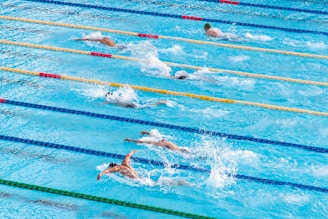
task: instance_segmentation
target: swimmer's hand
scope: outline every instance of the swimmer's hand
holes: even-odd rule
[[[117,44],[116,46],[115,44],[115,48],[119,48],[117,49],[122,50],[129,48],[126,46],[121,44]]]
[[[99,173],[97,176],[97,180],[100,180],[100,176],[101,177]]]

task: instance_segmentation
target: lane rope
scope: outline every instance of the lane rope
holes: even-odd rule
[[[258,4],[242,2],[227,0],[198,0],[201,1],[212,2],[219,3],[235,5],[243,6],[247,6],[261,8],[273,9],[290,11],[297,12],[301,12],[315,14],[328,15],[328,12],[324,11],[312,10],[309,9],[293,8],[281,6],[268,5],[262,4]]]
[[[324,35],[328,35],[328,32],[308,30],[297,29],[281,27],[265,25],[248,23],[242,22],[229,21],[216,19],[204,18],[196,16],[184,15],[179,15],[164,13],[147,11],[143,11],[128,9],[110,7],[94,5],[77,3],[65,2],[60,1],[44,0],[25,0],[28,1],[42,3],[46,3],[60,5],[70,6],[74,7],[89,8],[101,10],[105,10],[119,12],[138,14],[163,17],[170,18],[185,19],[189,20],[209,22],[216,23],[220,23],[232,25],[233,24],[241,26],[260,28],[277,30],[289,32],[302,33],[320,34]]]
[[[265,139],[251,137],[249,136],[244,136],[213,131],[208,130],[189,127],[149,121],[131,118],[109,115],[77,110],[56,107],[29,103],[9,100],[0,98],[0,103],[31,108],[40,109],[44,110],[70,114],[81,115],[95,118],[106,119],[116,121],[132,123],[134,124],[147,125],[155,127],[165,128],[187,132],[224,138],[236,140],[249,141],[259,143],[275,145],[294,148],[301,149],[313,152],[324,153],[328,153],[328,148],[317,147],[298,144]]]
[[[173,91],[146,87],[134,85],[128,85],[132,88],[138,90],[168,95],[187,97],[208,101],[224,103],[229,104],[237,104],[249,106],[262,108],[272,110],[306,114],[318,116],[328,116],[328,112],[323,112],[304,109],[288,107],[273,105],[247,101],[238,100],[202,95]],[[61,79],[81,82],[98,84],[100,85],[104,85],[116,87],[121,87],[125,85],[113,82],[106,82],[75,77],[41,72],[36,72],[24,70],[16,70],[18,69],[0,67],[0,70],[14,72],[18,72],[26,74],[34,75],[42,77]]]
[[[0,66],[0,70],[3,71],[28,75],[38,76],[43,77],[54,78],[73,81],[102,85],[112,86],[117,87],[121,87],[124,85],[119,83],[113,82],[109,82],[92,79],[82,78],[72,76],[64,75],[49,73],[40,72],[27,70],[13,68]],[[324,82],[311,81],[307,80],[296,79],[288,78],[293,80],[287,80],[285,81],[292,82],[301,84],[312,85],[328,87],[328,83]],[[153,88],[151,88],[141,87],[143,86],[129,85],[135,89],[144,91],[153,92],[158,92],[154,90],[148,90]]]
[[[134,208],[149,211],[172,215],[195,219],[213,219],[215,218],[195,214],[178,211],[164,208],[147,205],[141,204],[125,201],[114,199],[97,196],[86,194],[69,191],[34,185],[13,181],[2,179],[0,179],[0,184],[8,186],[21,188],[31,190],[54,194],[72,197],[82,199],[105,203],[115,205],[117,205],[130,208]]]
[[[0,139],[3,140],[16,142],[23,143],[31,145],[35,145],[48,148],[61,149],[77,153],[92,154],[90,155],[101,156],[123,159],[125,157],[124,155],[116,154],[105,152],[92,150],[88,149],[56,144],[52,143],[20,138],[9,136],[0,135]],[[307,185],[277,180],[274,180],[257,177],[250,176],[239,174],[229,174],[228,172],[227,176],[235,178],[241,180],[245,180],[265,184],[284,186],[287,186],[304,190],[315,191],[319,192],[328,193],[328,188]],[[170,166],[173,168],[184,169],[191,170],[197,172],[201,172],[210,173],[211,170],[203,168],[196,167],[185,165],[174,164]],[[159,166],[165,167],[163,162],[150,160],[136,157],[132,159],[137,162],[149,164],[153,164]]]
[[[108,54],[81,50],[74,50],[72,49],[41,45],[28,43],[16,42],[5,40],[0,40],[1,44],[11,45],[39,49],[43,49],[52,51],[63,52],[73,53],[77,54],[86,55],[97,56],[107,58],[113,58],[117,59],[133,61],[138,62],[149,62],[149,60],[144,59],[140,58],[117,55]],[[283,81],[294,83],[307,84],[323,86],[327,86],[327,82],[321,82],[313,81],[298,79],[282,77],[278,76],[266,75],[262,74],[245,72],[232,70],[207,67],[209,71],[228,74],[237,75],[245,77],[249,77],[256,78],[272,80]],[[168,65],[168,66],[172,66],[190,69],[195,70],[201,70],[205,67],[177,63],[162,61],[164,63]]]
[[[251,51],[264,52],[269,53],[286,55],[302,57],[311,58],[328,59],[328,56],[324,55],[321,55],[306,53],[282,50],[271,49],[256,47],[245,46],[230,44],[220,43],[209,41],[204,41],[185,38],[168,36],[159,35],[153,34],[141,33],[125,31],[98,27],[87,26],[72,24],[56,22],[47,21],[31,19],[15,17],[7,16],[1,16],[0,14],[0,19],[29,23],[39,24],[43,25],[56,26],[70,28],[89,30],[105,32],[117,34],[126,35],[145,38],[156,39],[164,39],[184,42],[193,43],[191,44],[210,45],[225,48],[233,49],[237,49]]]

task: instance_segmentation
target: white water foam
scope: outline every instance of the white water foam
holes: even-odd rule
[[[134,90],[130,87],[128,86],[125,86],[121,87],[117,90],[113,92],[112,91],[112,95],[108,95],[106,99],[107,101],[112,102],[116,102],[124,104],[127,104],[138,100],[138,97]]]
[[[229,60],[235,62],[242,62],[250,59],[250,57],[245,55],[240,55],[236,56],[229,56]]]
[[[212,118],[210,119],[219,118],[223,118],[229,114],[231,112],[229,112],[225,110],[220,109],[214,106],[208,107],[204,109],[192,108],[186,108],[182,104],[180,109],[184,111],[188,111],[193,113],[196,115],[201,115],[205,117],[206,118]]]
[[[235,178],[230,176],[236,174],[239,164],[243,164],[252,166],[258,162],[259,162],[259,155],[251,151],[247,150],[232,150],[230,146],[224,141],[220,140],[221,141],[211,139],[208,137],[202,137],[202,141],[197,144],[196,148],[191,149],[191,154],[184,156],[188,156],[192,159],[201,161],[203,165],[207,165],[211,166],[211,172],[205,184],[214,188],[222,188],[230,185],[235,184]]]
[[[104,86],[93,86],[82,90],[77,90],[77,92],[78,92],[85,96],[90,97],[93,99],[101,98],[105,98],[104,97],[107,92],[107,88]]]
[[[319,177],[328,177],[328,167],[327,165],[325,166],[312,166],[311,168],[311,172],[314,176]]]
[[[307,41],[305,45],[310,48],[314,50],[324,50],[328,48],[328,47],[325,43],[321,41],[320,42],[316,42],[310,41],[312,42]]]
[[[85,39],[89,39],[93,40],[101,39],[104,37],[105,37],[100,31],[96,31],[98,32],[94,32],[86,35],[83,34],[83,37],[81,38]]]
[[[158,58],[151,54],[150,54],[145,57],[146,59],[146,61],[144,61],[140,62],[141,68],[141,70],[143,73],[147,73],[155,76],[162,77],[170,77],[171,75],[171,68],[166,64],[159,60]]]
[[[310,199],[309,195],[290,194],[281,194],[282,199],[289,204],[302,205],[306,204],[308,203]]]
[[[162,53],[166,54],[179,55],[183,55],[184,53],[184,52],[182,47],[178,45],[173,45],[172,47],[165,49],[160,49],[159,51]]]
[[[309,41],[303,42],[305,41],[294,40],[289,38],[285,38],[282,43],[293,47],[305,48],[306,47],[313,50],[323,50],[328,49],[328,45],[321,41],[315,42],[317,41]]]
[[[272,37],[265,35],[260,35],[252,34],[248,32],[244,34],[244,37],[249,40],[256,41],[272,41],[273,39]]]
[[[227,86],[232,87],[237,87],[235,86],[241,87],[244,89],[250,90],[254,89],[256,82],[254,79],[250,79],[234,77],[224,76],[214,76],[214,79],[219,83],[221,83]]]
[[[160,77],[171,77],[172,69],[158,58],[158,52],[169,54],[178,55],[184,54],[183,48],[177,45],[173,45],[171,48],[163,49],[159,50],[148,41],[143,41],[138,44],[128,45],[128,50],[131,52],[132,56],[144,59],[146,61],[140,61],[139,63],[141,67],[141,71],[144,73],[149,74],[153,76]],[[177,71],[174,76],[186,76],[190,79],[195,80],[203,80],[205,74],[209,72],[207,68],[202,69],[197,71],[193,73],[189,73],[184,70]],[[206,58],[209,53],[205,52],[195,58]]]
[[[156,129],[153,129],[149,131],[149,135],[145,135],[141,138],[138,140],[149,142],[157,142],[162,140],[163,138],[161,133],[158,133],[160,132]]]
[[[316,86],[310,86],[312,87],[308,87],[301,90],[298,90],[297,92],[302,95],[306,97],[310,97],[317,96],[321,95],[323,93],[323,89]]]

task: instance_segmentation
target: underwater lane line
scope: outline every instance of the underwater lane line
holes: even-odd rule
[[[328,148],[317,147],[298,144],[265,139],[251,137],[224,133],[220,132],[194,128],[157,122],[148,121],[144,120],[137,119],[124,117],[110,115],[77,110],[43,105],[9,100],[0,97],[0,103],[13,105],[44,110],[70,114],[81,115],[96,118],[112,120],[117,121],[151,126],[156,127],[172,129],[180,131],[189,132],[199,134],[212,136],[216,136],[222,138],[232,139],[236,140],[249,141],[259,143],[275,145],[294,148],[301,149],[308,151],[320,153],[328,153]]]
[[[82,148],[65,145],[62,145],[53,143],[34,140],[2,135],[0,135],[0,139],[5,141],[9,141],[44,147],[49,148],[66,150],[71,152],[88,154],[96,156],[101,156],[122,159],[126,156],[125,155],[109,153],[107,152],[98,151]],[[250,176],[239,174],[225,174],[229,177],[232,177],[241,180],[251,181],[263,184],[266,184],[282,186],[287,186],[304,190],[315,191],[319,192],[328,193],[328,188],[307,185],[277,180],[273,180],[264,178]],[[175,164],[172,165],[170,164],[171,169],[172,168],[190,170],[197,172],[209,173],[212,171],[209,169],[196,167],[192,166]],[[166,167],[167,164],[159,161],[150,160],[142,158],[132,157],[131,159],[136,162],[157,165],[157,166]]]
[[[159,35],[142,33],[131,32],[119,30],[116,30],[105,28],[86,26],[56,22],[47,21],[16,17],[6,16],[1,16],[0,14],[0,19],[7,20],[22,22],[39,24],[46,25],[63,27],[70,28],[90,30],[97,31],[112,33],[116,34],[127,35],[146,38],[157,39],[166,39],[170,40],[186,42],[195,44],[208,45],[232,49],[237,49],[251,51],[263,52],[277,54],[295,56],[309,58],[328,59],[328,56],[324,55],[319,55],[315,54],[305,53],[291,51],[272,49],[246,46],[231,44],[220,43],[208,41],[204,41],[185,38],[168,36]]]
[[[319,116],[328,116],[328,112],[323,112],[304,109],[288,107],[273,105],[254,102],[244,101],[210,96],[194,94],[167,90],[146,87],[134,85],[128,85],[132,88],[138,90],[168,95],[187,97],[208,101],[224,103],[229,104],[237,104],[250,106],[262,108],[272,110],[283,111],[295,113],[299,113],[312,115]],[[51,78],[68,80],[86,83],[91,83],[95,84],[102,85],[117,87],[121,87],[127,84],[123,84],[112,82],[108,82],[75,77],[71,76],[61,75],[49,73],[39,72],[10,68],[1,67],[0,65],[0,71],[5,71],[18,73],[31,75],[44,77]]]

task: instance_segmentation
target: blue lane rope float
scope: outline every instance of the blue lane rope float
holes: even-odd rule
[[[150,211],[177,216],[188,218],[197,219],[215,219],[215,218],[184,212],[169,209],[158,207],[147,205],[136,203],[103,197],[86,194],[69,191],[34,185],[18,182],[14,181],[6,180],[0,178],[0,184],[14,187],[43,192],[60,195],[83,199],[93,201],[105,203],[109,204],[122,206],[124,207],[133,208]]]
[[[51,111],[67,113],[72,114],[82,115],[86,116],[112,120],[132,123],[164,128],[172,129],[199,134],[214,136],[230,139],[239,140],[249,141],[253,142],[260,143],[275,145],[286,147],[290,147],[320,153],[328,153],[328,148],[317,147],[298,144],[265,139],[237,135],[224,133],[220,132],[194,128],[175,125],[157,122],[136,119],[116,116],[96,113],[77,110],[56,107],[29,103],[10,100],[0,98],[0,103],[10,104],[13,105],[26,107],[46,110]]]
[[[91,155],[109,157],[113,158],[122,159],[126,156],[123,155],[105,152],[88,149],[59,144],[34,140],[26,139],[15,137],[10,136],[0,135],[1,140],[17,142],[49,148],[66,150],[78,153],[90,154]],[[250,176],[239,174],[227,174],[228,177],[232,177],[241,180],[253,181],[258,183],[276,185],[285,186],[289,186],[294,188],[298,188],[304,190],[316,191],[319,192],[328,193],[328,188],[323,187],[319,187],[307,185],[296,183],[282,181],[278,180],[274,180],[257,177]],[[189,170],[197,172],[201,172],[210,173],[211,170],[203,168],[195,167],[186,165],[174,164],[170,168]],[[158,161],[146,159],[142,158],[132,157],[132,159],[137,162],[155,165],[163,167],[168,166],[165,163]]]
[[[308,30],[297,29],[281,27],[272,26],[266,25],[256,24],[240,22],[221,20],[217,19],[203,18],[195,16],[183,15],[179,15],[164,13],[155,12],[147,11],[143,11],[128,9],[117,8],[111,7],[102,6],[87,4],[75,3],[58,1],[48,0],[25,0],[28,1],[42,3],[47,3],[61,5],[71,6],[76,7],[89,8],[119,12],[147,15],[171,18],[185,19],[199,21],[228,24],[230,25],[235,24],[235,25],[251,27],[260,28],[271,29],[289,32],[304,33],[319,34],[328,35],[328,32]]]
[[[261,4],[248,3],[236,1],[226,0],[198,0],[201,1],[212,2],[217,3],[221,3],[234,5],[245,6],[255,7],[260,8],[273,9],[291,11],[296,12],[300,12],[316,14],[328,15],[328,12],[324,11],[313,10],[307,9],[293,8],[281,6],[277,6]]]

